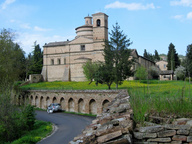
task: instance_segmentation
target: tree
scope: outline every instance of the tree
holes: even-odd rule
[[[145,67],[141,66],[137,68],[135,73],[135,77],[140,80],[146,80],[147,78],[147,74],[148,76],[147,69],[146,71]]]
[[[186,71],[185,67],[181,66],[180,66],[176,68],[174,74],[175,72],[175,74],[179,80],[184,80],[185,79]]]
[[[98,62],[94,62],[88,61],[83,65],[83,72],[87,80],[91,81],[90,82],[89,84],[91,84],[95,77],[97,71],[98,71],[100,65],[102,65]]]
[[[27,65],[28,69],[28,73],[27,77],[31,74],[40,74],[42,70],[43,64],[43,52],[42,52],[39,44],[36,44],[36,42],[34,42],[34,49],[31,55],[30,53],[28,56],[28,62],[27,60],[28,67]]]
[[[113,29],[110,34],[109,32],[110,37],[109,41],[105,41],[104,49],[104,53],[105,65],[101,68],[104,70],[105,68],[105,70],[109,69],[108,72],[111,77],[110,79],[110,83],[112,84],[111,82],[114,78],[114,82],[116,83],[116,88],[118,88],[118,84],[122,84],[123,80],[127,79],[128,77],[132,75],[132,73],[131,69],[133,61],[129,59],[131,51],[127,48],[133,43],[129,41],[131,40],[126,38],[128,37],[120,30],[120,27],[117,22],[115,26],[113,26]],[[105,74],[107,73],[105,72],[104,72]]]
[[[180,65],[180,61],[177,52],[176,54],[175,46],[171,43],[170,43],[168,52],[167,57],[168,65],[167,66],[168,70],[173,70],[174,71],[176,67],[178,67]]]
[[[189,77],[189,78],[192,77],[192,44],[191,44],[187,46],[186,57],[186,65],[187,73]],[[189,80],[190,80],[191,79],[189,79]]]
[[[24,52],[17,43],[14,43],[15,35],[13,31],[12,30],[2,29],[0,35],[0,83],[4,81],[14,82],[16,80],[23,80],[23,75],[25,72],[25,59]]]
[[[149,80],[150,79],[158,79],[159,77],[159,70],[160,72],[159,68],[158,68],[155,66],[151,66],[148,71]]]
[[[155,52],[154,59],[155,61],[159,61],[160,59],[160,57],[156,49],[155,51],[154,54]]]

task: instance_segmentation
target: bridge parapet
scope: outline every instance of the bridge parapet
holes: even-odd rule
[[[35,106],[39,108],[46,109],[49,104],[52,103],[60,103],[62,107],[63,110],[70,112],[75,112],[91,114],[101,114],[103,110],[103,109],[107,107],[109,102],[110,102],[117,96],[119,92],[124,91],[128,92],[125,90],[27,90],[29,91],[24,91],[22,96],[20,98],[19,103],[28,103]]]

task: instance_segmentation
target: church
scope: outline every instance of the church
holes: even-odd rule
[[[88,61],[104,61],[103,54],[102,56],[103,50],[104,40],[108,40],[108,17],[106,14],[102,13],[97,13],[90,16],[88,16],[84,18],[85,20],[85,24],[76,28],[76,37],[72,40],[70,41],[52,42],[49,43],[44,45],[43,56],[43,66],[42,73],[44,81],[82,81],[86,80],[83,73],[82,65]]]
[[[51,42],[43,46],[43,65],[42,74],[44,81],[85,81],[86,79],[83,73],[82,65],[88,61],[93,61],[91,62],[100,61],[104,61],[103,52],[104,46],[104,40],[108,40],[108,16],[104,13],[99,12],[92,15],[92,17],[90,16],[85,17],[85,24],[76,28],[76,37],[71,41]],[[134,70],[138,65],[142,65],[146,68],[156,64],[155,63],[144,58],[138,55],[136,50],[132,50],[132,57],[136,57],[137,61],[134,66]]]

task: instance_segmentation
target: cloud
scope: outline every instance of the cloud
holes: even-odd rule
[[[7,6],[15,2],[17,0],[5,0],[5,2],[1,4],[1,9],[3,9],[3,10],[7,8]]]
[[[29,33],[26,32],[22,33],[18,33],[18,37],[19,36],[17,40],[15,41],[20,44],[20,45],[26,53],[27,54],[28,54],[33,51],[33,45],[36,40],[38,45],[39,43],[42,49],[45,43],[46,43],[58,41],[66,41],[68,39],[72,40],[75,36],[66,36],[54,35],[48,36],[42,33],[41,34],[37,33]]]
[[[176,15],[172,17],[174,18],[172,19],[181,20],[183,19],[183,15]]]
[[[109,4],[105,6],[105,9],[111,9],[109,8],[115,9],[126,8],[126,9],[131,11],[132,10],[142,10],[151,9],[155,9],[155,7],[153,3],[145,5],[144,5],[140,3],[131,3],[127,4],[129,3],[124,3],[117,1],[116,2]]]
[[[170,4],[172,6],[178,6],[176,5],[183,6],[192,7],[192,0],[181,0],[179,1],[171,1]]]
[[[34,29],[36,31],[42,31],[40,32],[50,31],[52,29],[47,29],[41,28],[37,26],[35,26]]]
[[[187,19],[192,19],[192,12],[189,12],[187,15]]]

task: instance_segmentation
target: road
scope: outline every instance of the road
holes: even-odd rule
[[[71,114],[67,114],[62,112],[60,112],[49,114],[45,111],[36,111],[36,119],[53,123],[57,128],[55,132],[49,137],[37,143],[38,144],[68,144],[69,142],[69,141],[73,140],[73,138],[80,134],[81,134],[82,130],[91,123],[93,119],[96,119],[93,117],[83,116]]]

